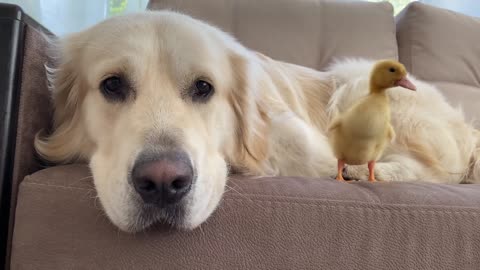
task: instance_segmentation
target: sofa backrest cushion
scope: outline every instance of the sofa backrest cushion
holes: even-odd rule
[[[377,3],[357,1],[279,0],[265,0],[259,1],[245,0],[152,0],[147,7],[152,10],[169,9],[188,14],[196,18],[209,22],[234,35],[241,43],[250,48],[261,52],[275,59],[322,70],[336,58],[351,57],[364,57],[373,59],[392,58],[397,58],[397,47],[395,37],[395,25],[392,6],[387,2]]]
[[[396,17],[398,47],[400,60],[404,63],[409,71],[419,78],[436,84],[446,95],[453,105],[461,105],[466,113],[469,119],[480,121],[480,110],[478,106],[480,102],[480,18],[472,17],[448,10],[435,7],[417,2],[412,2]]]
[[[471,17],[452,11],[435,7],[417,2],[413,2],[397,16],[397,36],[399,48],[400,60],[406,65],[408,69],[421,79],[436,81],[456,82],[472,86],[480,87],[480,18]]]

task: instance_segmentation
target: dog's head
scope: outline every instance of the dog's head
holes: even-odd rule
[[[251,60],[252,54],[229,36],[217,29],[187,16],[171,12],[148,12],[112,18],[82,32],[73,34],[59,41],[56,67],[48,69],[55,107],[54,130],[48,137],[37,136],[35,144],[37,151],[48,160],[62,162],[83,159],[89,161],[98,195],[108,217],[121,229],[127,231],[138,231],[158,222],[165,222],[181,228],[194,228],[206,220],[219,203],[226,184],[229,164],[245,168],[250,171],[260,170],[259,166],[266,154],[265,134],[268,120],[262,109],[257,91],[261,69]]]

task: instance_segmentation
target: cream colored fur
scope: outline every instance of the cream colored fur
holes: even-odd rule
[[[185,228],[195,228],[207,219],[217,206],[223,194],[229,168],[250,175],[286,175],[327,177],[336,175],[336,162],[325,135],[327,125],[334,115],[344,110],[368,90],[367,77],[373,62],[362,60],[350,60],[334,64],[327,73],[273,60],[245,48],[227,34],[202,22],[177,13],[164,11],[144,13],[112,18],[91,28],[62,39],[56,45],[59,55],[55,66],[49,69],[51,88],[55,104],[54,132],[47,136],[39,135],[35,142],[36,149],[46,159],[61,163],[71,162],[80,159],[89,162],[100,201],[111,221],[124,231],[139,231],[164,218],[161,214],[146,217],[138,205],[138,197],[129,182],[130,171],[139,152],[153,145],[162,146],[161,136],[173,137],[190,156],[197,175],[194,186],[188,197],[188,208],[184,223],[176,225]],[[418,89],[418,93],[390,90],[392,118],[398,137],[376,166],[377,179],[385,181],[428,181],[446,183],[458,183],[464,181],[480,181],[480,166],[479,135],[433,86],[412,78]],[[132,83],[132,97],[123,102],[112,103],[105,100],[98,88],[103,78],[115,73],[125,73]],[[213,83],[216,92],[206,104],[197,104],[183,98],[182,94],[197,77],[208,77]],[[369,176],[366,166],[351,166],[346,171],[347,177],[365,179]]]

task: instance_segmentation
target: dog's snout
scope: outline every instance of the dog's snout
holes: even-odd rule
[[[132,174],[132,180],[134,188],[146,203],[159,205],[161,206],[176,203],[182,199],[189,191],[192,185],[193,177],[193,170],[187,155],[183,152],[171,151],[172,152],[163,153],[155,157],[151,157],[144,160],[140,159],[134,167]]]

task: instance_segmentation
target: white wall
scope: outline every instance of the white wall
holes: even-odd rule
[[[108,17],[120,14],[144,10],[149,0],[0,0],[0,2],[18,4],[28,14],[46,27],[51,31],[58,35],[63,35],[67,33],[81,30],[98,22]],[[115,13],[115,7],[118,7],[119,12]]]
[[[421,2],[452,10],[466,14],[472,16],[480,17],[480,1],[476,0],[421,0]]]

